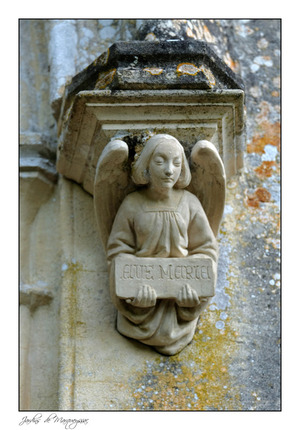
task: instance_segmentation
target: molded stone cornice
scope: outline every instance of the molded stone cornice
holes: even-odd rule
[[[48,305],[52,301],[53,297],[52,293],[48,291],[43,288],[37,286],[22,284],[20,288],[20,305],[28,306],[31,312],[34,312],[39,306]]]
[[[35,172],[38,174],[42,174],[45,178],[51,182],[56,182],[57,178],[57,172],[55,166],[56,151],[49,141],[45,137],[38,133],[22,133],[20,137],[20,171],[21,177],[29,173]]]
[[[80,73],[74,76],[70,84],[66,86],[61,112],[62,116],[69,107],[74,96],[80,91],[98,89],[124,90],[163,89],[196,89],[200,90],[235,89],[244,90],[243,82],[215,53],[206,42],[197,40],[173,40],[152,42],[146,41],[120,42],[114,43],[111,47]]]

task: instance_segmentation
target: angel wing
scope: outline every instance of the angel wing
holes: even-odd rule
[[[226,179],[224,166],[216,148],[211,142],[204,140],[197,142],[192,149],[190,163],[191,167],[192,179],[188,189],[199,198],[208,219],[211,227],[215,236],[217,236],[224,209],[225,201]]]
[[[128,146],[123,140],[113,140],[108,143],[104,149],[97,163],[94,186],[94,206],[98,228],[104,248],[106,249],[107,243],[114,219],[121,203],[133,187],[126,164],[129,151]]]

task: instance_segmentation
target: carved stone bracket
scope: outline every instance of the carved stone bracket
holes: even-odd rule
[[[57,169],[60,173],[82,185],[85,190],[92,194],[96,167],[99,157],[104,147],[111,139],[131,134],[141,134],[147,131],[155,133],[169,133],[181,141],[187,148],[198,140],[205,139],[215,144],[224,162],[227,178],[236,173],[243,164],[243,144],[242,140],[243,122],[243,90],[223,90],[211,92],[197,90],[125,91],[95,90],[80,92],[75,98],[59,142]]]
[[[144,42],[120,42],[115,44],[72,80],[65,90],[58,127],[59,137],[57,168],[58,172],[82,185],[85,190],[92,194],[97,162],[105,145],[113,138],[137,135],[145,133],[169,133],[180,140],[188,153],[190,147],[199,140],[204,139],[211,141],[217,148],[224,164],[228,179],[243,166],[243,143],[242,136],[244,120],[244,93],[242,80],[202,41],[180,41]]]
[[[218,256],[216,238],[224,209],[226,176],[230,179],[243,165],[244,92],[242,82],[210,49],[205,42],[166,41],[162,42],[145,42],[117,43],[80,74],[74,77],[64,94],[58,126],[59,137],[57,159],[57,171],[80,185],[94,197],[95,212],[100,236],[107,252],[111,297],[118,311],[117,328],[120,333],[153,347],[160,353],[171,355],[178,353],[192,340],[198,317],[215,292],[216,270]],[[123,253],[130,254],[125,262],[118,259]]]
[[[54,150],[46,138],[37,133],[23,133],[20,137],[20,173],[21,177],[25,178],[28,176],[42,176],[44,181],[49,181],[52,183],[56,182],[57,178],[57,173],[55,167],[55,161],[56,155]]]
[[[20,290],[20,304],[27,306],[33,313],[39,306],[48,305],[52,301],[53,297],[52,293],[48,291],[43,288],[37,286],[33,286],[25,284],[22,284]]]

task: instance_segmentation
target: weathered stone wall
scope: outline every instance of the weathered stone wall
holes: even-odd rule
[[[147,20],[31,20],[22,20],[20,24],[20,45],[21,183],[20,192],[21,214],[21,409],[135,410],[280,410],[280,112],[280,20]],[[246,137],[244,167],[240,174],[231,179],[227,186],[226,210],[219,237],[220,249],[219,277],[216,296],[201,318],[193,343],[177,356],[165,357],[118,334],[114,327],[115,311],[108,295],[106,262],[96,229],[92,198],[75,183],[55,176],[53,170],[56,145],[56,123],[53,114],[57,116],[64,87],[71,77],[89,64],[116,40],[139,39],[202,39],[208,42],[219,56],[244,79],[246,99]]]

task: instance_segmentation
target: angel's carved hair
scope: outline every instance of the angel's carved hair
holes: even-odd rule
[[[148,184],[150,179],[148,173],[149,164],[152,156],[155,150],[159,144],[163,143],[167,140],[172,140],[180,149],[182,157],[182,161],[181,170],[180,176],[174,187],[177,188],[184,188],[188,186],[191,179],[191,175],[189,166],[182,146],[178,140],[172,136],[165,134],[157,134],[148,140],[139,157],[135,162],[132,167],[132,179],[135,184],[139,185],[143,185]]]

